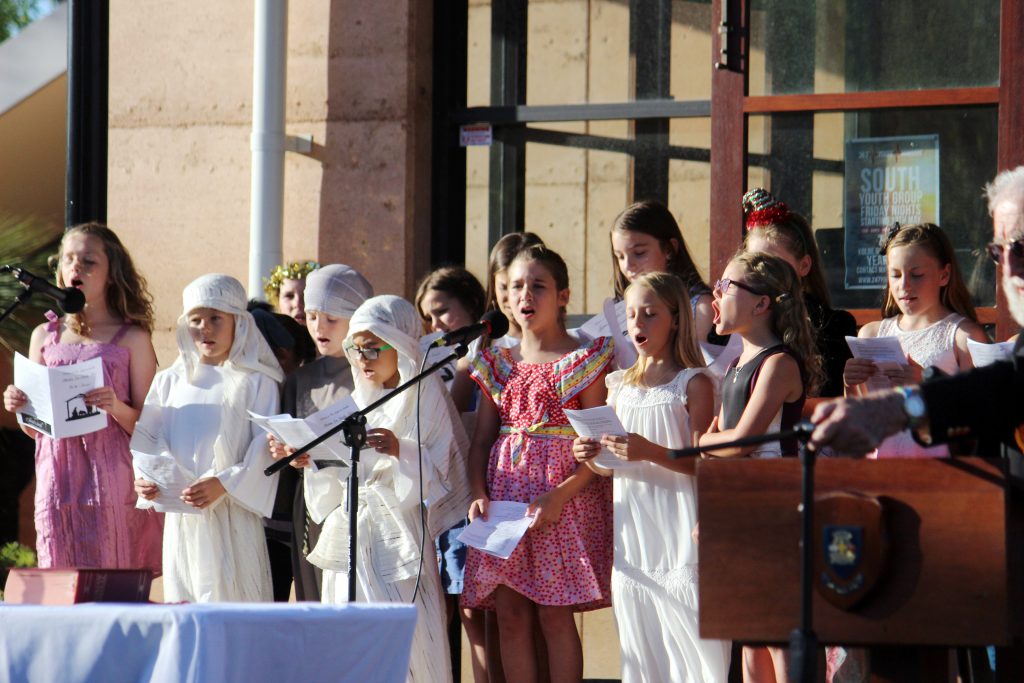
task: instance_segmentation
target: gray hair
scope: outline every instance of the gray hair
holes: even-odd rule
[[[1002,171],[989,183],[985,185],[984,192],[988,202],[988,210],[991,215],[999,199],[1013,199],[1018,201],[1020,205],[1024,210],[1024,164],[1013,169]]]

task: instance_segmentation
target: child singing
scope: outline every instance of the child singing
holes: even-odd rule
[[[549,654],[551,680],[579,680],[582,676],[582,651],[573,613],[608,606],[610,597],[611,541],[610,486],[585,466],[576,464],[571,448],[575,435],[562,410],[602,405],[607,395],[602,379],[614,352],[612,339],[603,336],[581,347],[565,329],[565,309],[570,295],[567,268],[561,256],[541,245],[520,250],[508,270],[510,308],[523,334],[518,347],[485,349],[473,364],[472,375],[484,390],[471,452],[470,479],[474,498],[469,517],[486,516],[489,500],[526,502],[534,518],[530,529],[510,557],[504,560],[469,548],[462,605],[497,610],[504,672],[509,681],[534,681],[539,673],[532,628],[536,614]]]
[[[276,477],[265,477],[263,469],[273,462],[261,430],[248,419],[247,409],[266,416],[277,413],[281,368],[246,308],[246,293],[240,282],[228,275],[208,274],[190,283],[183,292],[183,312],[177,325],[178,358],[170,368],[156,375],[133,438],[132,450],[156,450],[171,457],[196,479],[180,492],[161,492],[157,484],[139,476],[135,482],[140,507],[147,507],[160,496],[177,495],[196,513],[166,513],[163,549],[164,591],[167,602],[272,601],[273,593],[262,518],[271,514],[277,486]]]
[[[729,673],[730,643],[700,639],[698,625],[697,545],[689,531],[697,525],[696,490],[692,460],[669,460],[667,450],[693,446],[713,420],[715,388],[692,332],[692,317],[687,289],[679,278],[669,273],[652,273],[636,277],[625,291],[628,330],[639,359],[629,370],[612,372],[606,379],[610,401],[629,436],[606,436],[599,440],[578,437],[574,443],[574,456],[605,477],[614,473],[615,556],[612,575],[613,606],[621,648],[622,677],[623,681],[698,681],[724,683]],[[624,461],[638,464],[610,471],[592,462],[603,445]],[[667,534],[661,524],[670,523],[675,531]]]
[[[104,386],[86,393],[85,403],[108,411],[107,428],[79,437],[54,439],[24,427],[25,432],[36,439],[35,521],[39,567],[145,568],[160,573],[161,519],[154,511],[136,509],[134,504],[132,463],[129,442],[157,367],[152,341],[153,311],[147,284],[116,234],[105,226],[90,222],[70,229],[64,234],[58,256],[57,286],[77,288],[86,297],[83,311],[58,318],[50,312],[50,322],[37,327],[30,340],[30,360],[53,367],[102,358]],[[13,413],[22,410],[28,401],[24,393],[11,384],[4,393],[5,408]]]

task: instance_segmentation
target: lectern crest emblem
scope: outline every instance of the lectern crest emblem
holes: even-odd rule
[[[815,505],[816,542],[815,547],[815,584],[819,593],[830,603],[842,609],[849,609],[866,597],[879,578],[884,564],[887,541],[884,530],[881,504],[876,498],[852,493],[836,493],[818,498]]]

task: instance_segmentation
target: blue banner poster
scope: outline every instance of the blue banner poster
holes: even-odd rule
[[[886,259],[879,252],[882,237],[892,223],[911,224],[925,222],[939,223],[939,135],[851,139],[846,142],[845,157],[845,289],[883,289],[886,285]]]

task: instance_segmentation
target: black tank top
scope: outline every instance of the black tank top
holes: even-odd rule
[[[788,355],[797,361],[803,381],[803,366],[798,356],[787,346],[780,344],[763,350],[753,358],[742,365],[738,365],[738,358],[730,365],[725,374],[722,385],[722,408],[723,422],[718,426],[720,430],[732,429],[737,425],[747,405],[764,362],[771,356],[781,353]],[[803,391],[796,401],[782,404],[779,430],[783,431],[791,429],[800,419],[807,393]],[[798,443],[796,439],[786,439],[781,441],[781,451],[783,456],[796,456],[798,452]]]

